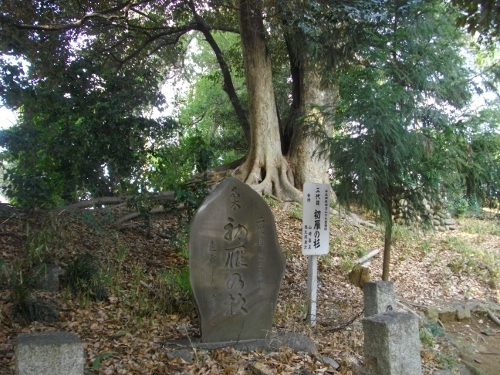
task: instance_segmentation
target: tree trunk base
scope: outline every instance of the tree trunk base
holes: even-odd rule
[[[242,180],[257,192],[262,195],[272,195],[283,201],[295,201],[300,202],[302,198],[302,193],[293,186],[293,176],[287,161],[282,155],[278,162],[273,162],[267,159],[262,163],[248,158],[235,173],[235,176]]]

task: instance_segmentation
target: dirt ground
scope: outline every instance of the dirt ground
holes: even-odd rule
[[[495,324],[485,315],[474,314],[470,321],[458,322],[459,321],[444,323],[445,331],[445,340],[449,342],[451,352],[454,352],[469,369],[476,369],[488,375],[500,374],[500,327]]]
[[[166,271],[181,269],[189,262],[183,255],[188,238],[182,234],[186,221],[174,214],[152,215],[150,222],[136,218],[117,227],[113,222],[128,212],[122,207],[58,213],[54,215],[39,211],[27,213],[7,205],[0,207],[0,261],[18,277],[27,263],[22,263],[29,249],[46,246],[52,255],[51,261],[59,265],[63,272],[78,254],[90,254],[97,258],[106,279],[109,294],[102,302],[71,294],[66,287],[51,293],[34,291],[32,296],[52,302],[58,309],[56,321],[21,323],[13,312],[13,289],[4,281],[0,301],[0,374],[14,374],[16,338],[20,333],[62,331],[74,332],[83,340],[86,357],[86,373],[92,374],[251,374],[256,363],[266,366],[270,374],[360,374],[364,368],[362,318],[363,292],[348,282],[349,265],[360,255],[382,246],[383,234],[380,230],[361,225],[342,215],[332,218],[329,255],[320,258],[318,266],[318,326],[312,329],[304,320],[307,303],[306,287],[307,261],[301,253],[301,225],[295,205],[272,204],[277,226],[280,245],[286,257],[287,266],[278,301],[273,330],[277,332],[296,332],[311,337],[318,351],[317,355],[285,348],[269,353],[260,351],[240,352],[230,348],[214,350],[190,350],[190,354],[183,358],[171,356],[170,341],[199,335],[199,323],[193,303],[179,298],[178,291],[168,296],[158,291]],[[500,303],[500,290],[490,277],[496,270],[471,258],[477,249],[491,255],[491,264],[500,267],[500,235],[485,233],[474,234],[461,229],[452,232],[410,233],[402,229],[394,237],[391,278],[395,284],[396,296],[403,305],[417,313],[424,313],[428,307],[474,301],[492,305]],[[428,343],[423,343],[421,353],[424,375],[436,374],[440,371],[459,371],[457,366],[468,364],[470,373],[477,370],[489,375],[500,375],[500,329],[484,313],[474,312],[470,321],[454,321],[421,329],[427,331]],[[379,279],[382,259],[380,255],[374,258],[370,268],[373,281]],[[165,298],[172,309],[165,309]],[[337,369],[333,365],[334,361],[341,366]]]

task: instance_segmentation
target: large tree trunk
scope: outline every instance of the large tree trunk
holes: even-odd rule
[[[327,157],[320,157],[315,154],[318,144],[318,140],[313,137],[307,136],[307,124],[313,122],[318,126],[322,127],[326,134],[330,134],[332,130],[331,124],[325,121],[320,111],[317,107],[333,107],[338,95],[335,89],[324,85],[321,81],[321,76],[316,66],[313,62],[301,60],[300,67],[300,100],[299,111],[305,118],[304,122],[295,121],[289,155],[290,164],[293,169],[296,187],[302,187],[305,182],[322,183],[329,183],[329,172],[330,164]]]
[[[271,61],[265,38],[265,31],[262,17],[261,0],[239,0],[239,24],[242,43],[243,57],[248,96],[250,119],[251,140],[248,154],[246,160],[238,170],[237,176],[260,193],[274,195],[281,199],[288,200],[300,200],[301,194],[293,185],[291,181],[292,175],[287,161],[281,153],[279,124],[272,83]]]

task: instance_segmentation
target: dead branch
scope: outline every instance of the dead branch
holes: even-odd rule
[[[355,262],[355,264],[363,265],[363,264],[367,262],[381,252],[381,248],[373,250],[372,251],[362,257],[358,258]]]
[[[142,215],[141,213],[137,212],[132,212],[117,219],[114,223],[114,225],[118,227],[122,224],[127,221],[132,220]],[[148,212],[148,215],[160,214],[161,213],[168,212],[171,210],[161,206],[160,206],[153,209]],[[181,210],[185,208],[185,204],[180,204],[175,207],[176,210]]]

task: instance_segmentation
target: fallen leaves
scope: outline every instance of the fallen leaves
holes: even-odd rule
[[[152,216],[150,228],[141,219],[127,223],[119,231],[99,220],[98,210],[85,210],[96,217],[92,225],[86,223],[78,212],[59,215],[68,237],[58,239],[57,261],[64,265],[76,254],[90,252],[99,259],[102,271],[107,275],[110,292],[106,301],[94,302],[83,296],[75,297],[65,290],[48,297],[55,299],[60,307],[60,321],[52,324],[34,322],[23,327],[12,318],[8,292],[0,294],[0,374],[14,374],[16,335],[26,332],[72,331],[82,339],[87,356],[86,368],[96,374],[250,374],[254,373],[269,374],[352,374],[363,366],[363,333],[359,318],[350,323],[363,308],[363,292],[348,283],[344,262],[358,258],[360,253],[381,247],[381,232],[367,227],[356,227],[337,217],[331,224],[331,254],[319,258],[317,328],[313,329],[304,322],[307,311],[307,260],[301,253],[301,222],[282,209],[273,207],[281,246],[286,256],[287,268],[277,304],[274,329],[280,332],[297,332],[311,337],[320,353],[315,356],[285,348],[272,352],[239,352],[231,348],[207,350],[171,346],[175,340],[200,334],[194,305],[187,311],[167,311],[152,307],[158,298],[158,281],[165,270],[186,267],[187,261],[176,249],[187,244],[177,221],[165,216]],[[498,299],[498,289],[462,269],[455,272],[447,266],[456,254],[448,248],[448,235],[460,236],[460,232],[450,233],[424,234],[411,240],[403,239],[394,243],[392,270],[397,296],[415,306],[429,306],[440,300],[470,298],[488,300]],[[11,268],[23,252],[28,216],[18,211],[4,223],[3,230],[17,235],[0,236],[0,256]],[[464,241],[499,251],[500,237],[464,235]],[[426,375],[431,373],[437,362],[432,351],[424,349],[422,355]],[[381,271],[381,256],[376,256],[370,267],[374,280]],[[42,228],[38,217],[30,224],[33,230]],[[171,355],[176,350],[186,350],[182,356]]]

